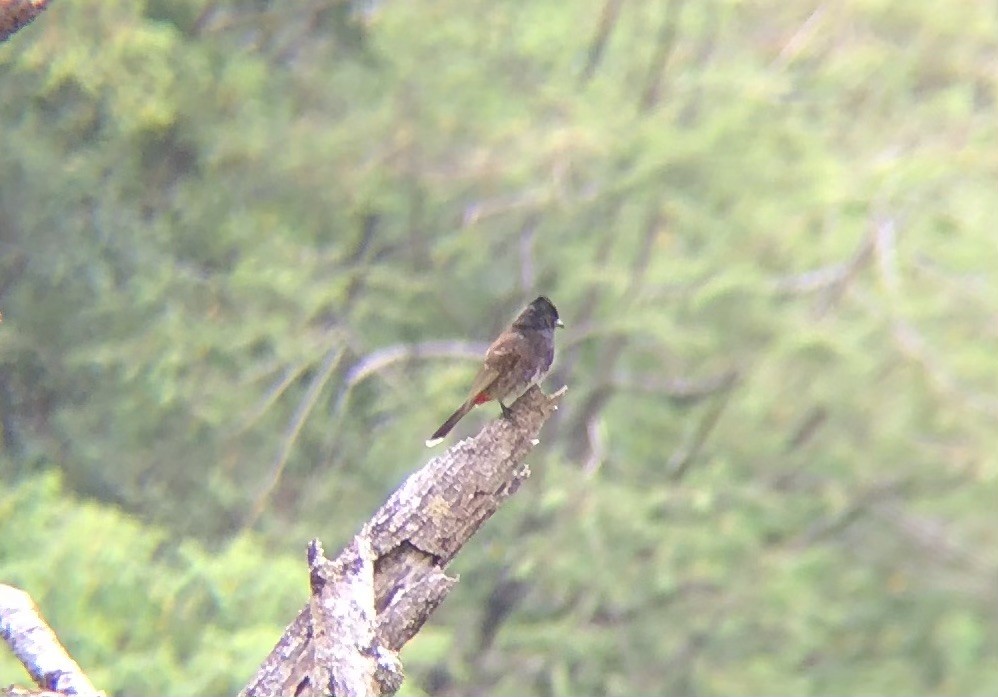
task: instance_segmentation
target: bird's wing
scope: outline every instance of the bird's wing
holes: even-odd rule
[[[469,398],[473,399],[492,386],[498,377],[514,369],[527,347],[525,338],[518,333],[505,333],[495,342],[487,350],[482,366],[473,383]]]

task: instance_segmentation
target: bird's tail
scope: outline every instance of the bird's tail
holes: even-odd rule
[[[457,423],[476,405],[474,399],[469,399],[456,410],[437,430],[430,438],[425,441],[426,447],[433,447],[443,440]]]

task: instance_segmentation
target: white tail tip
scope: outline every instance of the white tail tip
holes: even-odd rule
[[[435,446],[444,440],[444,438],[433,438],[425,440],[425,445],[428,449]]]

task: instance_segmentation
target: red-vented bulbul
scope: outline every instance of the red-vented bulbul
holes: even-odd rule
[[[524,309],[507,330],[500,334],[487,350],[483,364],[476,377],[467,399],[440,427],[426,442],[426,447],[431,447],[442,441],[457,423],[475,406],[493,400],[498,401],[503,415],[508,417],[509,409],[503,402],[522,393],[529,386],[543,377],[551,367],[554,355],[554,328],[564,326],[555,307],[547,297],[540,296]]]

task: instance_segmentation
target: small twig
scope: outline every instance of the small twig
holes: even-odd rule
[[[998,418],[998,399],[983,393],[976,393],[964,388],[929,350],[927,341],[914,325],[902,319],[895,319],[892,328],[892,335],[902,354],[922,368],[928,380],[929,385],[943,396],[950,396],[972,408],[992,418]]]
[[[257,421],[263,417],[280,397],[302,374],[306,372],[309,366],[308,362],[303,362],[296,366],[285,368],[282,374],[253,409],[243,417],[242,421],[232,430],[232,435],[237,435],[250,429]]]
[[[785,452],[790,453],[802,447],[811,440],[816,433],[827,423],[829,415],[828,409],[824,405],[819,405],[809,409],[786,443]]]
[[[922,368],[930,386],[945,397],[951,397],[992,418],[998,417],[998,400],[988,394],[976,393],[962,385],[948,370],[943,361],[931,351],[929,342],[912,322],[901,316],[900,310],[891,303],[887,310],[895,343],[901,354]],[[898,270],[897,253],[898,230],[893,217],[882,217],[876,224],[871,235],[873,251],[876,257],[878,276],[891,302],[901,297],[901,275]]]
[[[470,227],[476,225],[489,218],[519,210],[535,211],[551,200],[552,194],[545,188],[537,188],[533,190],[506,196],[500,196],[485,200],[474,202],[466,206],[462,218],[462,227]]]
[[[895,498],[911,485],[910,477],[877,482],[860,492],[851,503],[835,515],[814,521],[807,529],[790,541],[790,547],[798,549],[805,548],[819,541],[840,533],[863,516],[869,513],[873,505]]]
[[[593,414],[589,419],[586,425],[586,433],[588,441],[589,454],[582,470],[586,475],[591,476],[597,472],[605,459],[605,445],[604,440],[600,431],[600,420],[598,414]]]
[[[664,378],[657,375],[641,375],[636,379],[624,381],[616,380],[609,385],[615,390],[638,393],[655,394],[663,395],[676,404],[687,404],[697,402],[716,393],[728,389],[737,377],[737,371],[730,370],[715,376],[704,379],[674,378]]]
[[[293,448],[307,419],[315,405],[322,391],[339,364],[345,352],[345,348],[341,347],[328,352],[318,372],[312,380],[290,421],[283,437],[278,455],[273,465],[269,479],[258,496],[244,525],[248,528],[254,525],[280,480]]]
[[[804,49],[806,45],[817,33],[821,22],[827,13],[828,7],[825,3],[817,7],[807,18],[781,49],[777,57],[773,61],[771,67],[778,69],[783,69],[793,61]]]
[[[616,26],[620,8],[623,0],[605,0],[595,34],[588,49],[586,63],[581,73],[580,82],[583,86],[593,78],[605,52],[611,34]]]
[[[988,272],[964,274],[956,272],[946,268],[936,259],[920,254],[915,254],[911,260],[913,267],[923,274],[945,285],[946,288],[962,296],[972,298],[976,301],[984,303],[990,306],[992,297],[991,278]]]
[[[821,291],[828,293],[827,305],[832,304],[832,298],[837,297],[848,283],[869,260],[874,249],[875,237],[871,232],[863,236],[852,257],[847,260],[802,273],[777,279],[774,284],[774,290],[780,296],[798,295]]]
[[[774,283],[774,291],[781,296],[801,295],[821,291],[843,282],[849,274],[850,266],[848,262],[839,262],[801,273],[777,279]]]
[[[641,111],[648,111],[654,108],[660,100],[665,69],[669,58],[675,48],[678,31],[679,16],[682,10],[683,0],[667,0],[665,12],[652,60],[650,64],[640,102]]]
[[[675,482],[683,478],[701,451],[709,436],[719,421],[724,409],[729,403],[738,374],[732,371],[722,383],[717,387],[718,394],[698,423],[691,437],[678,449],[673,453],[666,465],[666,471]]]
[[[948,564],[959,564],[984,576],[993,576],[994,570],[981,555],[975,554],[969,546],[962,545],[955,541],[952,532],[942,520],[911,514],[905,511],[897,501],[891,500],[876,501],[873,512],[883,519],[887,521],[911,543]]]
[[[358,360],[347,370],[344,382],[346,392],[361,382],[397,364],[420,360],[448,358],[461,358],[479,361],[487,349],[487,344],[480,342],[472,342],[457,340],[450,341],[431,341],[409,344],[397,344],[375,350]],[[345,394],[341,392],[340,399],[344,398]]]
[[[882,280],[887,291],[893,296],[897,296],[900,290],[900,275],[897,268],[897,252],[896,248],[897,236],[896,224],[894,218],[886,218],[878,221],[874,234],[874,247],[879,275]]]

